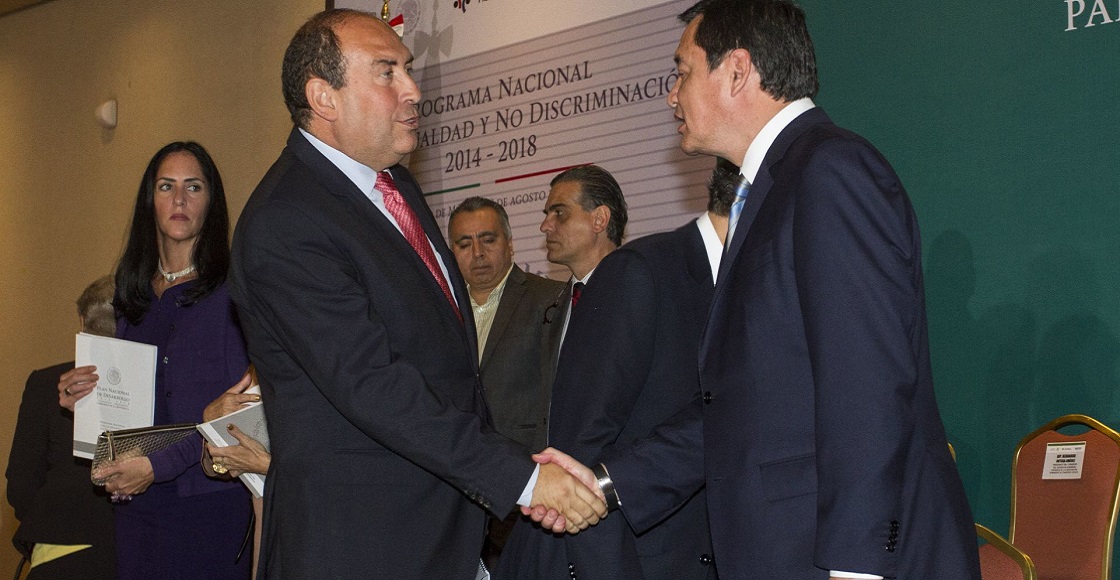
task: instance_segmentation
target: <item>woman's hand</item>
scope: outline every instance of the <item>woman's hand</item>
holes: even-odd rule
[[[203,421],[208,422],[234,412],[242,408],[242,405],[260,401],[260,394],[247,394],[243,392],[251,386],[251,375],[247,371],[240,381],[208,405],[203,412]]]
[[[113,494],[114,498],[121,498],[144,493],[154,481],[154,472],[149,458],[142,456],[122,460],[104,466],[93,472],[93,477],[99,479],[105,479],[105,490]]]
[[[207,444],[207,449],[212,458],[213,464],[225,467],[231,477],[237,477],[243,473],[267,474],[271,458],[269,453],[260,442],[241,431],[235,424],[230,424],[228,430],[241,444],[224,447],[218,447]]]
[[[90,365],[75,368],[61,375],[58,385],[59,399],[59,405],[73,412],[75,403],[89,394],[96,387],[99,377],[96,373],[96,366]]]

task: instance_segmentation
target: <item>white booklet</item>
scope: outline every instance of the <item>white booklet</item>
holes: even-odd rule
[[[210,444],[217,447],[235,446],[241,443],[228,431],[227,426],[234,423],[244,433],[260,442],[266,450],[270,450],[270,442],[262,403],[256,402],[247,404],[239,410],[209,422],[198,424],[197,429]],[[242,473],[239,477],[244,484],[251,490],[255,497],[263,497],[265,475],[253,473]]]
[[[79,332],[76,337],[75,366],[95,365],[99,377],[98,384],[90,394],[75,403],[73,453],[77,457],[93,459],[98,436],[105,431],[153,426],[157,346]]]

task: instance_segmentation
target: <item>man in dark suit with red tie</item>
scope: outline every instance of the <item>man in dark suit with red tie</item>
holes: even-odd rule
[[[558,507],[570,518],[569,530],[595,523],[603,511],[595,494],[565,473],[534,468],[528,449],[492,431],[477,375],[476,339],[464,282],[414,179],[398,162],[417,145],[419,91],[410,74],[412,56],[389,26],[367,13],[337,9],[314,16],[297,32],[284,56],[283,78],[285,100],[295,124],[285,149],[253,193],[239,221],[233,241],[232,291],[260,379],[273,455],[265,491],[260,573],[265,578],[476,578],[487,510],[502,517],[517,503]]]
[[[600,260],[573,313],[553,386],[549,430],[550,443],[587,464],[614,448],[628,446],[689,405],[698,389],[696,350],[706,321],[735,182],[726,183],[728,164],[723,164],[713,173],[709,211],[678,229],[633,240]],[[609,580],[619,578],[653,580],[716,579],[703,491],[684,500],[674,513],[638,535],[624,518],[611,518],[576,536],[551,537],[532,532],[523,523],[499,569],[499,580],[510,578]]]
[[[621,245],[628,219],[626,203],[618,183],[607,170],[596,165],[584,165],[568,169],[556,175],[551,181],[540,230],[545,235],[546,255],[549,262],[566,267],[572,273],[567,285],[557,302],[556,308],[550,309],[546,316],[547,329],[545,334],[543,351],[550,357],[546,362],[546,372],[554,375],[570,318],[571,306],[579,300],[582,291],[602,259]]]
[[[803,12],[789,0],[703,0],[681,16],[687,24],[675,56],[680,77],[669,94],[684,152],[717,155],[741,165],[741,185],[730,218],[730,236],[699,351],[700,387],[695,405],[659,430],[656,436],[598,465],[601,486],[637,531],[649,528],[705,483],[715,556],[723,580],[879,578],[979,580],[979,568],[972,517],[946,439],[934,396],[929,354],[917,217],[898,177],[880,153],[864,139],[838,127],[811,100],[818,88],[815,59]]]

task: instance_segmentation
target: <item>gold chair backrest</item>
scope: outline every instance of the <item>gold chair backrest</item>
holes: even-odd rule
[[[1012,468],[1010,543],[1030,555],[1041,577],[1074,580],[1110,580],[1112,547],[1117,517],[1117,502],[1120,489],[1120,433],[1086,415],[1066,415],[1050,422],[1028,435],[1018,444]],[[1080,479],[1042,479],[1048,444],[1082,442],[1086,445]],[[1074,424],[1089,427],[1087,432],[1072,436],[1059,433],[1056,429]]]
[[[1036,572],[1033,562],[1029,556],[1011,544],[1001,536],[988,528],[980,524],[975,524],[978,536],[986,542],[979,547],[982,580],[1037,580]]]

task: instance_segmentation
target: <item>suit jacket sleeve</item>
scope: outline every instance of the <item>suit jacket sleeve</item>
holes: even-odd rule
[[[656,312],[667,306],[658,301],[660,288],[651,263],[643,254],[624,247],[607,256],[599,265],[573,314],[567,340],[579,339],[578,345],[567,345],[561,356],[565,360],[570,352],[579,356],[578,365],[562,362],[556,385],[574,384],[591,402],[581,400],[574,404],[589,405],[598,410],[592,420],[582,421],[575,440],[577,447],[595,449],[595,455],[576,458],[586,462],[606,464],[623,502],[622,510],[635,533],[643,532],[673,513],[703,486],[702,439],[699,398],[649,436],[633,444],[616,441],[627,422],[646,383],[656,355],[657,333],[673,330],[658,327]],[[554,399],[553,412],[559,411]]]
[[[16,517],[23,521],[27,517],[26,510],[30,507],[36,492],[45,482],[49,463],[48,458],[49,428],[47,412],[68,412],[58,406],[56,384],[45,385],[43,380],[49,380],[50,374],[44,371],[35,371],[28,378],[21,402],[6,473],[7,479],[7,497],[15,512]]]
[[[911,409],[920,374],[913,345],[920,321],[915,318],[923,309],[921,294],[915,287],[916,231],[903,190],[891,168],[868,144],[836,139],[823,142],[806,167],[793,224],[794,269],[816,394],[816,435],[818,490],[816,565],[829,570],[832,561],[865,562],[869,570],[884,569],[890,555],[881,548],[887,524],[902,512],[904,459],[916,422]]]
[[[424,373],[398,352],[412,348],[441,349],[439,344],[392,344],[392,340],[404,342],[415,340],[412,336],[390,336],[384,321],[386,317],[407,315],[388,311],[401,303],[387,298],[401,291],[392,287],[394,280],[384,279],[381,287],[367,287],[336,237],[347,233],[331,231],[301,208],[283,201],[261,207],[252,220],[242,223],[241,277],[238,284],[258,321],[300,367],[327,400],[343,417],[379,444],[451,483],[500,516],[509,513],[534,469],[528,451],[492,431],[474,410],[458,408],[429,385]]]
[[[614,447],[605,451],[600,460],[607,468],[622,502],[621,510],[636,533],[642,533],[672,514],[704,485],[702,403],[698,393],[692,403],[645,438],[629,446]]]

